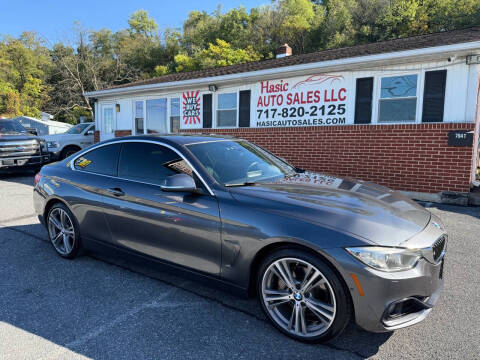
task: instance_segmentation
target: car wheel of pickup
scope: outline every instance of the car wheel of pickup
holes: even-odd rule
[[[72,155],[80,150],[81,149],[74,146],[67,146],[66,148],[61,151],[60,158],[62,160]]]
[[[65,258],[72,259],[79,255],[80,245],[80,238],[76,223],[74,216],[68,208],[64,204],[56,203],[49,211],[47,219],[47,227],[50,240],[54,248],[59,255]]]
[[[267,256],[260,269],[257,283],[259,298],[262,309],[278,330],[295,339],[306,342],[324,342],[332,339],[340,334],[348,324],[352,315],[352,307],[344,285],[334,271],[318,257],[298,249],[282,249]]]

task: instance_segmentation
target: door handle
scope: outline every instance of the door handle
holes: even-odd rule
[[[122,191],[123,190],[117,187],[114,188],[110,188],[106,190],[113,195],[118,197],[123,196],[126,194]]]

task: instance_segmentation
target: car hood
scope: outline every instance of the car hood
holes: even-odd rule
[[[44,141],[61,141],[64,137],[66,135],[62,134],[54,134],[50,135],[46,135],[42,137],[46,140]]]
[[[275,182],[265,183],[258,183],[254,186],[231,187],[230,192],[238,201],[249,202],[254,206],[260,200],[264,208],[281,216],[297,218],[302,221],[318,224],[360,237],[380,245],[389,246],[397,246],[424,229],[430,220],[431,214],[421,206],[399,193],[377,184],[344,178],[340,178],[311,172],[297,174]]]
[[[18,141],[33,140],[40,140],[40,138],[36,137],[37,136],[23,135],[16,135],[4,134],[0,134],[0,142]]]

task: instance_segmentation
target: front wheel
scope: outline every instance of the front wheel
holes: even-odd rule
[[[277,329],[294,339],[307,342],[324,342],[332,339],[340,334],[348,324],[352,315],[352,307],[344,285],[332,269],[318,257],[305,251],[294,249],[282,249],[271,254],[265,259],[260,269],[257,283],[261,307]]]

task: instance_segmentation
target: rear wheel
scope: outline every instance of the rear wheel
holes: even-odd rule
[[[352,308],[344,286],[342,282],[332,269],[319,258],[305,251],[294,249],[282,249],[271,254],[265,259],[260,269],[258,279],[258,290],[261,306],[267,316],[278,330],[295,339],[307,342],[325,342],[337,336],[344,330],[352,315]]]
[[[48,214],[47,221],[47,226],[50,240],[54,248],[59,255],[65,258],[71,259],[76,257],[79,255],[80,245],[80,237],[74,216],[64,204],[58,203],[53,205]]]
[[[60,155],[60,159],[62,160],[71,155],[79,151],[80,149],[80,148],[72,146],[69,146],[62,150],[62,151]]]

